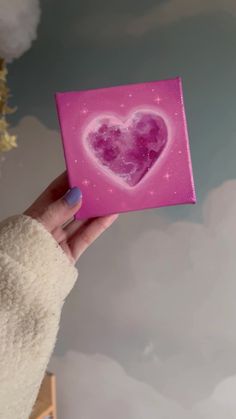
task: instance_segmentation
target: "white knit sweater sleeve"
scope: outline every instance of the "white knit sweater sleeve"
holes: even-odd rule
[[[23,215],[10,218],[0,224],[0,419],[25,419],[29,417],[55,343],[63,302],[73,286],[77,277],[77,271],[49,233],[36,221]]]

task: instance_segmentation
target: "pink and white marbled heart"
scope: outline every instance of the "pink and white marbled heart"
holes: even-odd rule
[[[92,154],[101,168],[105,168],[117,178],[122,180],[130,187],[136,186],[145,176],[149,171],[158,161],[162,155],[168,142],[168,129],[163,117],[152,111],[135,111],[125,122],[114,116],[102,116],[91,122],[87,128],[85,138],[86,146]]]

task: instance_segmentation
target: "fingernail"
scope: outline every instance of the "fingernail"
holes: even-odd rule
[[[78,187],[74,187],[68,191],[64,197],[64,198],[66,202],[70,207],[74,206],[80,201],[82,197],[82,193],[80,189]]]

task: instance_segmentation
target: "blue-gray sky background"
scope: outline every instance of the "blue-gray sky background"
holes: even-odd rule
[[[119,0],[82,0],[52,1],[41,0],[42,13],[36,40],[28,51],[9,66],[9,81],[18,109],[12,120],[18,135],[19,147],[6,155],[0,166],[1,217],[22,210],[55,175],[63,170],[64,165],[53,95],[55,91],[74,90],[161,79],[180,75],[183,79],[185,99],[198,201],[196,206],[163,209],[123,215],[115,225],[84,255],[79,264],[80,278],[65,305],[58,341],[50,366],[58,374],[59,418],[114,419],[231,419],[236,416],[236,310],[235,306],[236,284],[235,252],[236,246],[236,82],[236,0]]]

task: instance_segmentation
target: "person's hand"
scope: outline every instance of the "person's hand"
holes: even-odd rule
[[[73,219],[74,214],[78,211],[82,204],[82,198],[80,190],[76,188],[69,189],[68,181],[66,172],[53,181],[32,205],[23,213],[35,219],[44,225],[61,247],[71,261],[75,263],[84,251],[115,221],[118,215],[114,215],[96,218],[80,223]]]

